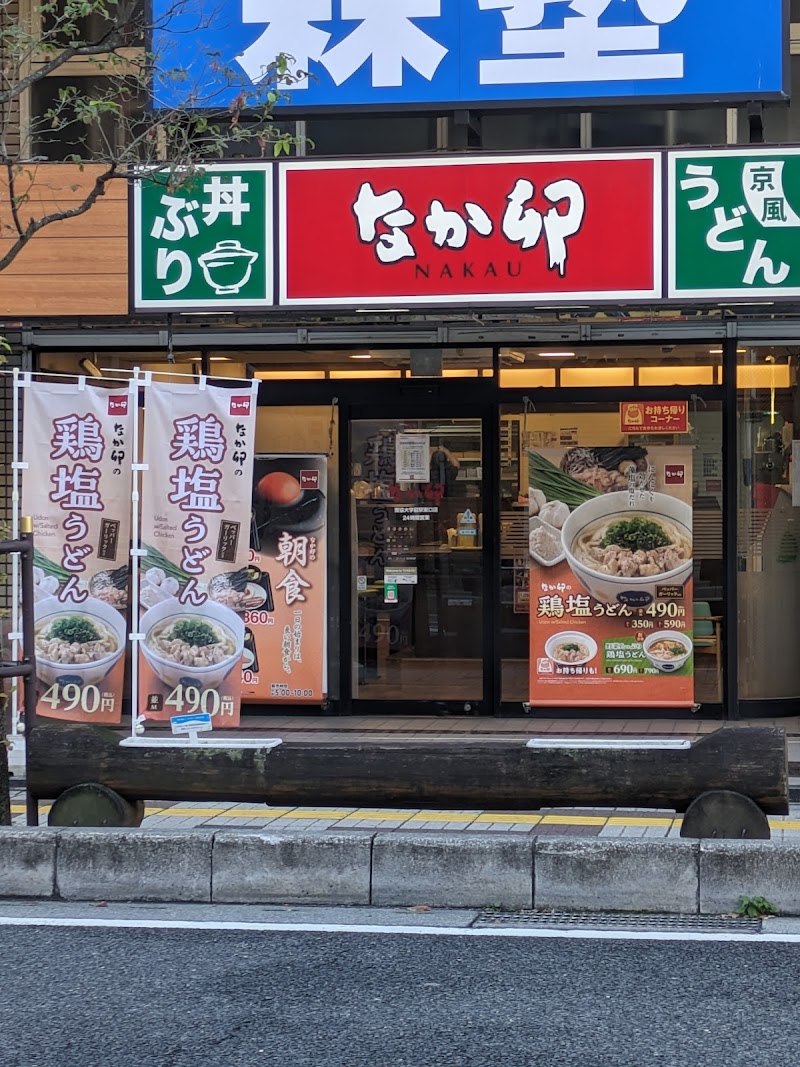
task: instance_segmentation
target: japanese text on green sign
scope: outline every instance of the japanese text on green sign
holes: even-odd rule
[[[133,244],[133,309],[215,309],[271,306],[273,302],[272,173],[271,164],[261,163],[250,165],[212,165],[177,189],[169,188],[162,177],[137,181],[134,190]]]
[[[669,297],[704,296],[714,299],[740,294],[792,296],[800,295],[800,150],[751,150],[670,155],[671,224]]]

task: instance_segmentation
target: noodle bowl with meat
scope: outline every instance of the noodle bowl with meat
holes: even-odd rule
[[[244,646],[244,623],[240,616],[228,607],[210,600],[200,606],[182,605],[173,600],[157,603],[146,611],[139,622],[144,636],[141,646],[144,657],[159,679],[169,685],[179,684],[182,680],[193,679],[202,687],[213,687],[221,683],[241,660]]]
[[[650,577],[665,574],[674,570],[692,557],[691,536],[675,523],[662,517],[643,512],[633,514],[615,514],[599,520],[587,526],[574,541],[572,550],[576,558],[598,573],[626,577]]]
[[[43,683],[49,685],[67,678],[85,685],[96,684],[104,679],[123,655],[126,643],[126,625],[124,615],[104,601],[91,597],[80,603],[69,600],[62,603],[55,597],[45,597],[36,602],[34,610],[34,643],[36,654],[36,676]]]
[[[572,571],[595,599],[605,603],[626,603],[642,608],[657,598],[659,585],[679,587],[685,584],[692,572],[692,510],[687,503],[663,493],[654,493],[638,506],[630,507],[628,493],[614,492],[588,501],[575,508],[564,524],[562,535],[566,557]]]

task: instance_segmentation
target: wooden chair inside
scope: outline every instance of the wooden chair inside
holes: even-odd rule
[[[721,702],[722,696],[721,632],[721,625],[722,617],[713,615],[709,602],[694,602],[693,611],[693,640],[695,656],[702,655],[714,655],[717,700]]]

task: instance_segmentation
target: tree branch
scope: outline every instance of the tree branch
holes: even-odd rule
[[[19,235],[6,253],[0,260],[0,272],[6,269],[17,257],[36,234],[46,227],[55,223],[77,217],[87,212],[105,192],[107,183],[114,178],[126,176],[119,173],[119,164],[113,163],[104,172],[96,177],[93,187],[80,204],[73,208],[49,213],[38,218],[31,218],[25,226],[18,220],[17,210],[12,206],[12,212],[18,225]]]

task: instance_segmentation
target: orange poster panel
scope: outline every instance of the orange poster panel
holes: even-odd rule
[[[327,551],[327,458],[323,455],[257,455],[254,466],[253,514],[249,575],[254,595],[254,606],[245,613],[245,648],[242,686],[243,700],[254,703],[320,703],[327,695],[326,555]]]
[[[625,446],[536,450],[529,452],[530,660],[530,704],[543,706],[684,707],[694,704],[692,618],[693,557],[692,552],[691,449],[683,446],[653,447]]]

